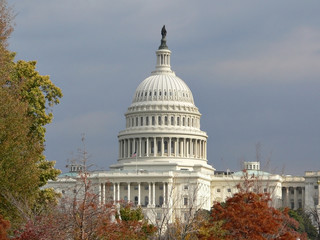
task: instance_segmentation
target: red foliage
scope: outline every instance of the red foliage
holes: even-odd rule
[[[248,239],[263,240],[267,239],[288,240],[295,240],[299,238],[302,239],[299,233],[295,232],[293,228],[297,228],[298,223],[288,215],[288,210],[280,211],[274,208],[269,205],[271,201],[269,193],[255,193],[250,191],[253,181],[247,177],[242,186],[238,185],[239,192],[235,194],[224,203],[215,203],[212,208],[211,220],[206,227],[213,227],[216,222],[222,222],[221,229],[226,233],[224,239],[228,240],[239,239]],[[207,237],[200,236],[200,239],[221,239],[214,236]]]
[[[7,235],[7,231],[10,227],[10,222],[6,220],[1,216],[3,215],[0,215],[0,240],[6,240],[8,239]]]

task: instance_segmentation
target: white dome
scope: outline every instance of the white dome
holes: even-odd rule
[[[155,74],[150,76],[140,83],[136,90],[132,103],[139,103],[147,101],[161,101],[165,102],[170,101],[177,103],[177,102],[181,102],[194,104],[193,96],[191,91],[185,82],[173,73],[169,74],[168,73],[164,74]]]

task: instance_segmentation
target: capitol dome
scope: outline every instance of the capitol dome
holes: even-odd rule
[[[119,165],[112,166],[110,167],[120,169],[138,165],[144,169],[149,168],[153,168],[155,164],[159,164],[166,168],[185,169],[192,170],[194,166],[198,165],[205,166],[211,171],[211,167],[207,166],[207,134],[200,129],[200,119],[201,115],[194,103],[192,92],[185,82],[181,79],[171,70],[170,61],[171,52],[168,48],[166,42],[166,31],[163,27],[162,32],[161,44],[156,53],[156,65],[155,70],[151,72],[151,75],[142,81],[138,86],[134,94],[132,102],[125,114],[126,122],[126,128],[119,132],[119,157],[118,161]]]

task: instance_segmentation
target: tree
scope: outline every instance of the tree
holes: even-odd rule
[[[277,239],[296,240],[297,238],[304,239],[300,234],[296,232],[298,224],[295,220],[289,217],[287,208],[282,211],[280,211],[270,206],[271,199],[269,193],[256,193],[251,191],[253,180],[248,178],[244,180],[243,185],[238,184],[238,193],[236,193],[224,203],[214,203],[211,213],[211,219],[206,227],[213,228],[220,224],[220,228],[225,234],[224,239],[228,240],[235,239]],[[221,236],[217,236],[213,235],[209,236],[199,233],[199,239],[221,239]]]
[[[11,52],[7,49],[7,40],[13,30],[13,15],[5,0],[0,0],[0,96],[1,100],[0,111],[0,176],[1,180],[0,185],[0,211],[4,216],[9,217],[14,227],[17,218],[23,218],[28,219],[33,211],[37,211],[45,208],[44,204],[48,202],[53,202],[56,196],[52,190],[47,190],[43,191],[39,189],[46,184],[49,179],[54,179],[61,171],[54,168],[54,162],[47,161],[43,155],[45,138],[45,125],[51,122],[53,116],[50,108],[54,105],[59,103],[59,100],[62,96],[61,90],[50,81],[49,77],[40,75],[36,70],[36,61],[14,61],[15,54]],[[43,197],[48,198],[43,201]]]
[[[1,216],[3,215],[0,215],[0,240],[5,240],[10,239],[7,236],[7,231],[10,227],[10,222],[6,220]]]
[[[318,239],[318,235],[317,228],[314,226],[313,225],[311,219],[312,216],[308,213],[306,212],[302,209],[292,210],[291,208],[288,213],[290,217],[296,220],[299,224],[297,231],[302,234],[304,233],[307,234],[308,239],[314,240]]]

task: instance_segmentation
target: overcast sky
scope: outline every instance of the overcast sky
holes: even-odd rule
[[[10,40],[10,50],[17,52],[17,59],[38,60],[37,69],[42,75],[51,75],[51,81],[62,89],[64,96],[59,104],[53,108],[54,120],[47,128],[45,153],[48,159],[57,161],[56,167],[65,171],[66,161],[75,157],[81,144],[81,133],[85,133],[87,149],[97,169],[106,169],[117,161],[118,148],[117,133],[125,128],[124,114],[131,103],[136,88],[154,69],[156,61],[155,53],[160,43],[162,25],[167,24],[167,44],[172,52],[171,59],[172,70],[187,83],[193,93],[195,103],[202,114],[201,129],[208,133],[208,161],[218,170],[239,170],[242,161],[254,161],[256,157],[256,144],[261,143],[262,169],[273,172],[303,175],[306,170],[320,170],[320,0],[270,0],[266,1],[230,0],[222,1],[214,0],[200,1],[186,0],[138,1],[80,0],[7,0],[17,13],[15,30]]]

